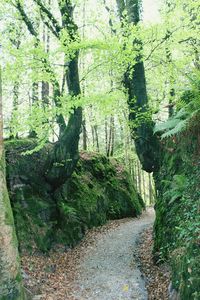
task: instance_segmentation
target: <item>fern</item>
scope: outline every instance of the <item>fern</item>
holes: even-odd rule
[[[168,190],[164,193],[164,197],[168,199],[169,199],[169,204],[171,204],[175,201],[182,197],[186,187],[188,180],[186,176],[184,175],[174,175],[173,178],[173,180],[170,185]]]
[[[190,120],[199,110],[200,109],[193,111],[195,112],[190,112],[191,107],[192,103],[190,103],[176,113],[173,117],[169,118],[166,122],[162,123],[156,125],[154,129],[154,133],[160,132],[164,132],[161,136],[162,139],[171,137],[175,135],[179,134],[185,130]]]
[[[69,223],[78,222],[79,218],[77,214],[77,210],[74,208],[65,203],[61,202],[59,205],[60,210],[65,217],[66,222]]]
[[[192,126],[192,122],[191,122],[194,118],[200,111],[199,105],[200,103],[200,96],[199,89],[200,91],[199,77],[192,89],[184,92],[180,98],[177,104],[177,106],[178,110],[174,116],[170,118],[165,122],[157,124],[154,129],[154,133],[162,132],[160,133],[162,133],[161,137],[162,139],[171,137],[179,134],[183,132],[189,126],[187,125]]]
[[[174,118],[171,118],[166,121],[167,122],[161,123],[156,125],[154,129],[154,133],[161,132],[167,130],[169,130],[173,128],[178,124],[179,120]]]
[[[186,128],[188,121],[188,119],[184,120],[177,120],[178,122],[176,126],[170,130],[169,130],[163,134],[162,133],[162,137],[161,135],[162,139],[171,137],[172,136],[176,135],[184,131]]]

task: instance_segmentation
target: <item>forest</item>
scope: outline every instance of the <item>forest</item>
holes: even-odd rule
[[[194,0],[0,0],[0,300],[116,300],[120,299],[153,300],[200,300],[200,86],[200,1]]]

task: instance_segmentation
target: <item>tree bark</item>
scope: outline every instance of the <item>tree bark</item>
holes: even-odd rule
[[[79,153],[78,149],[80,134],[82,123],[82,107],[74,107],[73,111],[70,115],[67,127],[63,115],[61,114],[57,116],[57,122],[60,128],[60,132],[59,139],[51,153],[47,168],[46,178],[52,185],[54,189],[55,189],[69,178],[73,172],[79,158]],[[40,11],[42,20],[54,36],[60,41],[61,36],[60,35],[63,29],[67,31],[71,41],[76,41],[78,28],[73,19],[73,7],[70,0],[58,1],[62,22],[62,26],[60,26],[59,22],[52,14],[50,9],[40,0],[34,0]],[[72,56],[69,61],[65,61],[65,80],[67,83],[69,93],[72,98],[81,94],[78,65],[79,53],[77,50]],[[54,93],[54,101],[56,106],[60,108],[60,99],[61,93],[59,83],[51,66],[47,60],[44,60],[44,67],[52,76],[52,81]],[[39,42],[38,33],[25,11],[22,2],[18,0],[16,2],[16,7],[18,10],[30,33],[36,38],[37,42]],[[66,41],[67,44],[70,41]],[[64,46],[65,42],[63,42]]]
[[[49,105],[49,95],[50,89],[49,82],[42,81],[42,98],[44,105]],[[43,41],[46,53],[49,53],[50,47],[50,35],[49,30],[45,24],[43,24]],[[46,4],[49,8],[51,5],[51,0],[48,0]]]
[[[60,137],[58,143],[56,143],[48,168],[49,169],[46,175],[47,180],[56,188],[63,183],[71,176],[76,166],[77,162],[79,158],[79,150],[78,150],[80,135],[82,124],[82,107],[74,107],[73,113],[71,113],[67,126]],[[79,55],[79,51],[76,51],[70,61],[64,63],[67,65],[65,75],[69,93],[73,98],[81,94],[81,90],[79,76],[79,69],[78,65]],[[73,20],[73,8],[70,0],[64,1],[59,1],[59,5],[62,21],[62,25],[68,32],[71,42],[77,38],[77,33],[78,29],[76,25]],[[57,32],[57,36],[59,37],[59,32]]]
[[[20,266],[19,261],[17,240],[15,231],[14,222],[11,206],[6,185],[5,172],[5,164],[3,144],[3,125],[2,102],[2,94],[1,71],[0,67],[0,300],[24,300],[24,295],[22,285],[22,278],[20,272]]]
[[[130,65],[124,75],[124,85],[128,92],[128,98],[129,114],[130,126],[132,131],[132,135],[134,139],[137,154],[144,170],[148,172],[156,171],[158,169],[158,165],[156,157],[156,153],[158,145],[157,137],[153,133],[154,123],[151,118],[147,118],[143,120],[135,127],[135,121],[140,113],[144,113],[145,114],[148,110],[148,99],[146,85],[146,81],[144,64],[142,60],[140,52],[136,58],[136,63],[133,68]],[[137,25],[140,20],[140,11],[139,0],[127,0],[126,2],[123,0],[116,0],[118,8],[120,19],[123,20],[125,9],[127,12],[129,22]],[[132,45],[137,44],[142,48],[141,40],[134,40]],[[131,126],[131,123],[134,123],[134,126]]]
[[[137,162],[137,166],[138,176],[138,189],[141,196],[142,196],[142,189],[141,174],[141,170],[139,162]]]
[[[14,122],[15,114],[18,110],[18,105],[19,105],[18,101],[19,97],[19,83],[17,80],[14,84],[13,91],[13,105],[11,117],[10,124],[10,139],[16,138],[17,140],[18,136],[18,133],[13,134],[13,127],[15,126]]]
[[[87,151],[87,134],[86,123],[86,119],[84,119],[82,123],[82,126],[83,130],[82,128],[83,132],[83,150],[86,151]]]

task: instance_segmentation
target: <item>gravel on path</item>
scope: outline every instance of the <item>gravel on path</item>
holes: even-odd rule
[[[127,219],[118,226],[110,229],[100,234],[97,234],[95,243],[89,245],[85,252],[78,269],[78,275],[75,281],[76,287],[74,297],[78,300],[123,300],[127,299],[144,300],[148,299],[147,291],[145,285],[145,281],[139,269],[136,256],[134,257],[137,247],[137,240],[140,233],[145,229],[153,225],[155,215],[153,209],[148,209],[139,219]]]

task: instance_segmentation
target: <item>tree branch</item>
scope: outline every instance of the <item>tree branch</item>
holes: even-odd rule
[[[60,33],[62,29],[62,28],[59,23],[55,18],[52,13],[51,13],[49,9],[47,9],[41,0],[33,0],[38,6],[40,10],[41,16],[46,26],[51,30],[54,35],[58,38]],[[49,21],[44,21],[45,19],[46,16],[48,20]]]
[[[146,61],[149,59],[156,50],[158,48],[172,36],[175,32],[179,30],[182,26],[179,27],[170,32],[168,31],[166,34],[161,40],[151,51],[145,60]]]
[[[20,14],[20,15],[22,18],[22,19],[26,25],[28,30],[31,34],[32,35],[38,39],[38,33],[34,28],[33,24],[32,23],[28,17],[20,1],[18,0],[16,2],[16,4],[13,4],[16,9],[17,9]]]

